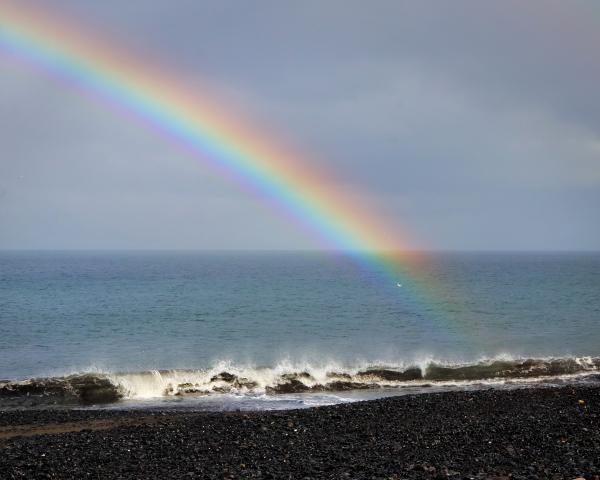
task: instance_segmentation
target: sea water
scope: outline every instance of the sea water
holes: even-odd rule
[[[108,383],[117,389],[108,401],[128,399],[181,402],[184,397],[206,405],[245,405],[288,406],[319,404],[372,396],[401,387],[408,391],[420,386],[465,386],[484,382],[515,383],[541,378],[588,375],[600,370],[600,253],[437,253],[421,255],[418,264],[390,275],[385,265],[358,263],[350,256],[336,253],[281,252],[0,252],[0,375],[1,400],[25,392],[28,396],[58,402],[72,397],[101,403]],[[51,378],[55,389],[44,390]],[[32,387],[31,378],[41,379]]]

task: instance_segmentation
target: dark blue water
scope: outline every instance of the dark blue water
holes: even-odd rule
[[[364,270],[342,255],[307,253],[24,253],[0,253],[0,378],[11,379],[62,375],[84,371],[137,372],[158,369],[213,369],[257,367],[309,369],[325,366],[330,370],[380,365],[403,367],[434,361],[441,363],[468,363],[488,359],[598,356],[600,352],[600,254],[539,253],[473,254],[460,253],[431,255],[419,267],[419,275],[398,278],[402,285],[375,270]]]

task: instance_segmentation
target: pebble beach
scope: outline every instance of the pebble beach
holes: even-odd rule
[[[59,410],[16,410],[0,412],[0,477],[4,479],[41,478],[238,478],[343,479],[481,478],[514,479],[577,478],[598,479],[600,474],[600,386],[566,386],[558,388],[535,388],[435,393],[405,396],[299,410],[251,412],[203,412],[100,410],[63,409]]]

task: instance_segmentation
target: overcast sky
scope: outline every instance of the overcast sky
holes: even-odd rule
[[[323,164],[356,201],[375,205],[380,213],[419,240],[416,246],[439,249],[600,249],[600,8],[595,1],[453,1],[315,1],[83,0],[41,0],[36,4],[60,12],[106,35],[127,50],[152,53],[192,85],[202,79],[215,87],[221,96],[274,135],[309,153],[308,160]],[[251,196],[141,127],[0,52],[0,248],[289,249],[319,248],[319,244]]]

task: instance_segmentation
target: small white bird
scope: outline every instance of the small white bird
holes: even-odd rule
[[[397,287],[402,287],[402,284],[398,283],[397,282]]]

